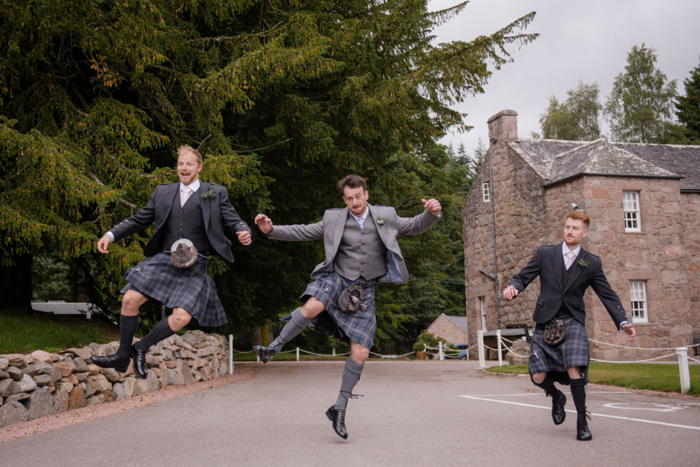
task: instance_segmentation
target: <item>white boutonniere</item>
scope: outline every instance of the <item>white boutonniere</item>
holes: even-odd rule
[[[387,220],[387,219],[380,216],[378,216],[376,220],[376,224],[381,227],[382,226],[384,225]]]

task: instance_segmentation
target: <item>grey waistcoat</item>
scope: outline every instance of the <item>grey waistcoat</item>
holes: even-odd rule
[[[175,196],[171,211],[167,221],[164,226],[165,230],[162,237],[162,249],[169,251],[173,243],[179,239],[184,238],[191,240],[199,252],[203,253],[213,249],[206,234],[203,218],[202,205],[202,197],[198,191],[191,194],[184,206],[180,207],[180,196]]]
[[[369,212],[365,221],[363,230],[361,230],[356,219],[348,213],[341,242],[335,258],[334,269],[340,275],[350,280],[355,280],[361,277],[366,280],[371,280],[382,276],[387,273],[386,260],[386,248],[378,234],[376,223]]]

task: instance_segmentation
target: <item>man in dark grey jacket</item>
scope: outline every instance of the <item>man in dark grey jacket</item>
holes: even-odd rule
[[[226,187],[199,181],[198,176],[203,167],[202,155],[191,146],[182,146],[178,151],[178,183],[159,185],[155,190],[146,206],[137,214],[122,221],[103,236],[97,244],[99,252],[106,254],[110,243],[142,231],[155,222],[155,232],[144,248],[145,259],[127,271],[125,277],[129,282],[122,290],[123,295],[120,319],[120,347],[114,355],[90,357],[91,362],[103,368],[114,368],[122,372],[127,371],[130,361],[134,360],[134,373],[144,380],[148,374],[145,355],[150,346],[172,335],[190,322],[193,317],[203,326],[220,326],[227,323],[226,315],[217,295],[215,284],[207,272],[208,256],[217,254],[230,262],[234,261],[230,246],[231,242],[224,236],[224,227],[237,235],[239,242],[244,245],[252,244],[252,232],[229,202]],[[142,339],[132,346],[132,340],[137,329],[139,307],[150,299],[154,299],[173,309],[173,313],[161,321]],[[170,252],[172,244],[181,239],[190,240],[199,253],[197,261],[187,268],[176,267],[171,260]]]
[[[274,341],[268,347],[254,346],[255,351],[264,364],[268,361],[313,320],[317,328],[350,342],[351,356],[347,359],[337,402],[326,413],[338,435],[346,439],[345,415],[348,399],[354,397],[351,391],[359,379],[373,342],[376,329],[374,286],[376,282],[407,282],[408,274],[397,240],[397,236],[422,234],[437,221],[441,214],[441,205],[436,199],[422,200],[426,211],[412,218],[400,218],[393,207],[369,205],[365,179],[357,175],[349,175],[337,183],[347,208],[326,210],[322,222],[306,225],[275,226],[265,214],[256,215],[255,222],[261,231],[272,239],[291,241],[308,241],[324,239],[326,259],[316,266],[311,276],[314,280],[300,298],[303,304],[292,313],[291,318]],[[355,311],[344,309],[344,299],[351,295],[345,291],[352,291],[358,302]]]
[[[587,334],[585,328],[585,306],[583,297],[588,287],[593,288],[618,328],[628,334],[630,343],[636,340],[635,330],[628,322],[618,295],[612,290],[604,274],[600,258],[581,248],[581,242],[588,234],[590,219],[584,212],[572,211],[567,216],[564,229],[564,243],[542,246],[526,266],[511,279],[503,294],[506,299],[512,300],[521,292],[539,275],[541,288],[533,316],[536,326],[532,339],[529,360],[529,371],[534,384],[544,389],[553,400],[552,416],[555,424],[563,424],[566,414],[565,410],[566,396],[554,386],[555,380],[561,384],[570,384],[571,392],[577,411],[577,439],[584,441],[593,439],[586,422],[587,415],[585,403],[586,397],[587,371],[590,358]],[[550,345],[544,339],[545,325],[554,319],[562,321],[566,336],[562,343]]]

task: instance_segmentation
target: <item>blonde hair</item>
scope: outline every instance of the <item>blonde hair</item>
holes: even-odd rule
[[[196,156],[197,160],[200,165],[203,164],[203,158],[199,152],[195,149],[192,147],[188,145],[184,145],[179,147],[177,152],[178,156],[185,154],[193,154]]]

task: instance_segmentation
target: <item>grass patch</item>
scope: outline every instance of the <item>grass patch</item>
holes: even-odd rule
[[[49,313],[31,312],[16,310],[1,310],[0,315],[0,354],[19,353],[27,353],[37,350],[44,350],[53,352],[70,347],[81,347],[93,342],[104,343],[119,340],[119,331],[117,327],[108,323],[89,320],[82,317],[55,315]]]
[[[592,383],[612,385],[632,389],[653,390],[667,392],[681,392],[680,383],[679,368],[677,363],[661,364],[636,363],[632,364],[616,364],[592,362],[589,369],[589,381]],[[687,394],[700,397],[700,365],[689,365],[691,388]],[[505,365],[501,367],[496,366],[485,369],[489,372],[512,374],[528,374],[528,365]]]

